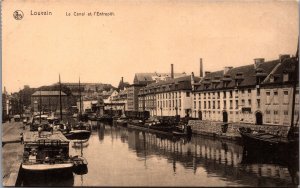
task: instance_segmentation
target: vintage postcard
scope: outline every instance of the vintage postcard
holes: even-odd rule
[[[81,186],[88,187],[130,186],[207,187],[247,186],[252,187],[297,187],[299,183],[299,17],[298,1],[288,0],[281,1],[273,0],[211,0],[163,0],[157,1],[135,0],[126,1],[68,0],[2,0],[1,24],[2,28],[2,165],[2,186],[47,187]]]

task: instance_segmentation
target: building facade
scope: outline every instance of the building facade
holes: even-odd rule
[[[60,110],[60,92],[58,91],[37,91],[33,93],[31,97],[31,106],[33,107],[33,111],[36,112],[42,111],[43,112],[56,112]],[[70,107],[69,102],[67,95],[63,92],[61,92],[61,98],[62,110],[65,111]]]
[[[197,82],[201,79],[199,77],[195,77],[192,73],[192,75],[178,78],[171,79],[148,85],[140,90],[139,95],[139,110],[141,111],[146,110],[144,111],[149,111],[151,116],[172,116],[179,115],[180,117],[191,116],[192,104],[192,88],[193,82]]]
[[[225,67],[224,70],[213,72],[212,73],[206,72],[205,76],[199,83],[195,83],[195,88],[193,92],[193,110],[192,117],[204,120],[238,123],[247,123],[260,125],[264,124],[289,125],[290,116],[283,114],[289,114],[291,111],[291,103],[286,101],[291,101],[291,82],[282,82],[284,75],[280,73],[282,67],[287,67],[287,63],[295,66],[296,58],[291,58],[287,55],[281,55],[279,59],[277,60],[266,62],[261,58],[255,59],[253,64],[234,68],[230,67]],[[270,83],[271,78],[273,81],[276,77],[276,82]],[[284,100],[280,101],[281,96]]]

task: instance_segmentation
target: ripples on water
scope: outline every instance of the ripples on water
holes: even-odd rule
[[[122,127],[112,126],[107,124],[92,122],[93,126],[93,131],[89,140],[82,144],[70,142],[70,155],[83,155],[88,161],[88,171],[84,174],[80,175],[74,174],[67,178],[43,178],[37,185],[52,186],[52,185],[63,186],[160,186],[256,186],[291,186],[297,184],[299,172],[297,162],[293,165],[277,164],[273,161],[264,161],[246,156],[242,146],[232,142],[215,140],[198,136],[193,136],[191,140],[170,138],[160,135],[147,133]],[[26,181],[25,185],[32,185],[32,181]]]

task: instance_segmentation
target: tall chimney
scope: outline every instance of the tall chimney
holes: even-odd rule
[[[121,77],[121,82],[123,85],[123,77]]]
[[[174,79],[174,68],[172,63],[171,66],[171,78]]]
[[[200,58],[200,78],[203,78],[203,69],[202,58]]]

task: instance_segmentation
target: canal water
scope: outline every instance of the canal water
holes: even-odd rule
[[[32,181],[27,181],[26,186],[34,185],[45,186],[151,186],[256,186],[268,186],[272,187],[281,186],[292,186],[298,183],[298,179],[299,171],[297,165],[287,165],[278,161],[273,160],[261,162],[262,160],[258,159],[248,158],[243,151],[243,146],[234,142],[225,141],[193,135],[189,140],[181,138],[176,139],[122,127],[102,123],[92,122],[93,126],[93,131],[89,140],[81,144],[73,142],[70,143],[70,155],[81,155],[87,159],[88,163],[88,171],[81,174],[72,174],[66,177],[44,177],[38,185]]]

